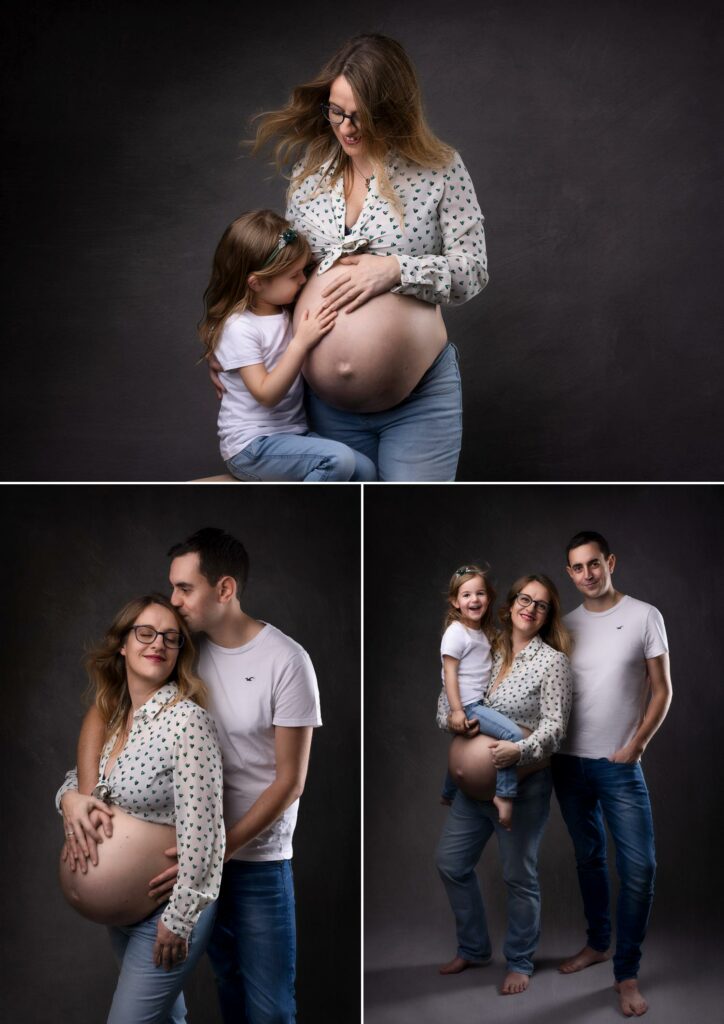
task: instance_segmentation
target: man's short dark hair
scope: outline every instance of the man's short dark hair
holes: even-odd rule
[[[583,531],[576,534],[568,543],[566,547],[566,562],[569,563],[569,554],[571,550],[589,543],[594,543],[598,546],[605,558],[609,557],[611,553],[610,547],[606,539],[600,533],[593,531]]]
[[[231,535],[220,529],[208,527],[198,530],[185,541],[173,545],[167,553],[171,559],[190,553],[199,553],[199,570],[212,587],[223,576],[230,576],[235,579],[237,586],[237,595],[240,600],[247,581],[249,570],[249,558],[243,544]]]

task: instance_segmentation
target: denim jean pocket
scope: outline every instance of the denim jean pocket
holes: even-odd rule
[[[459,392],[461,387],[461,380],[458,365],[458,356],[456,348],[452,343],[448,343],[429,369],[428,369],[410,395],[428,397]]]

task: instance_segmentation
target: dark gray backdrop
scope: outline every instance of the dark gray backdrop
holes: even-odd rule
[[[3,167],[7,240],[4,246],[6,425],[0,478],[20,480],[183,480],[217,472],[216,400],[199,365],[195,331],[213,250],[225,225],[245,208],[283,206],[283,185],[261,161],[239,155],[250,114],[282,104],[293,84],[309,78],[344,39],[360,31],[381,31],[401,39],[418,68],[433,129],[462,152],[486,215],[492,281],[484,295],[447,315],[450,336],[460,347],[465,399],[465,431],[460,480],[720,479],[721,475],[721,222],[715,187],[721,173],[716,5],[708,0],[687,3],[460,0],[454,5],[425,0],[267,9],[239,2],[57,4],[42,0],[14,1],[6,8],[4,26],[6,154]]]
[[[724,491],[716,487],[474,486],[365,488],[365,959],[369,969],[365,989],[370,1024],[426,1024],[450,1017],[466,1023],[493,1009],[496,1020],[538,1020],[549,1024],[610,1019],[610,966],[585,973],[569,985],[552,968],[584,944],[585,932],[570,841],[553,797],[551,819],[541,847],[542,933],[537,976],[529,999],[499,999],[493,990],[501,977],[506,898],[494,839],[484,853],[480,870],[497,968],[456,979],[438,979],[436,965],[455,955],[454,921],[434,865],[434,851],[447,811],[438,804],[449,739],[434,726],[434,713],[440,685],[439,649],[447,583],[454,569],[473,560],[489,561],[500,600],[518,575],[543,570],[558,584],[565,612],[581,601],[565,575],[563,547],[581,529],[596,529],[607,537],[619,559],[614,578],[619,590],[656,605],[664,615],[670,647],[674,695],[671,711],[642,759],[656,819],[658,865],[657,891],[641,977],[658,1014],[651,1019],[673,1024],[685,1019],[718,1020],[720,1005],[711,971],[724,951],[722,905],[718,895],[722,801],[719,744],[722,709],[719,645],[721,605],[719,568],[724,560]],[[577,984],[602,989],[602,996],[570,1002]]]
[[[295,837],[298,937],[298,1000],[300,1021],[352,1020],[359,1014],[360,832],[359,488],[353,487],[78,487],[28,487],[5,488],[2,603],[3,647],[1,668],[3,708],[1,749],[4,780],[2,864],[6,885],[0,980],[5,1019],[31,1024],[53,1020],[92,1024],[105,1019],[117,974],[105,929],[79,918],[64,902],[55,879],[63,829],[53,806],[54,793],[75,756],[85,678],[81,663],[84,647],[99,637],[123,602],[152,588],[168,592],[166,550],[203,525],[225,528],[243,540],[251,557],[251,573],[244,603],[245,610],[279,627],[307,647],[319,679],[324,727],[315,731],[309,772]],[[210,969],[205,958],[187,989],[191,1021],[220,1021]]]

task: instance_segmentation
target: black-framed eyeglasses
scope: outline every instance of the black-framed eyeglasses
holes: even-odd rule
[[[142,625],[133,625],[131,629],[139,643],[146,645],[153,643],[157,636],[161,636],[165,647],[172,649],[180,649],[185,642],[185,638],[181,632],[174,630],[158,631],[149,625]]]
[[[359,114],[356,112],[352,114],[348,114],[336,106],[328,104],[319,104],[324,117],[334,126],[341,126],[347,118],[355,128],[360,128]]]
[[[550,603],[543,601],[538,601],[533,599],[528,595],[524,593],[519,593],[515,595],[517,600],[521,607],[528,607],[533,606],[534,613],[537,614],[540,610],[540,613],[545,614],[550,610]]]

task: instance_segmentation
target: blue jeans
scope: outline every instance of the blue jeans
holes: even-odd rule
[[[503,950],[509,970],[528,975],[533,973],[533,956],[540,934],[540,893],[537,869],[538,850],[549,814],[551,787],[550,769],[540,769],[520,781],[516,805],[514,830],[508,831],[499,826],[497,812],[491,801],[474,801],[458,790],[437,849],[437,866],[455,917],[458,947],[457,954],[467,960],[483,962],[491,957],[491,946],[484,907],[475,868],[490,837],[496,832],[508,898],[508,926]]]
[[[255,438],[252,442],[226,462],[229,472],[238,479],[249,481],[374,481],[377,477],[374,463],[364,455],[337,441],[309,432],[305,434],[274,434]]]
[[[588,946],[599,951],[608,950],[611,939],[610,890],[606,851],[607,846],[604,818],[611,833],[616,848],[616,864],[620,885],[617,907],[616,949],[613,961],[615,979],[621,981],[637,977],[641,954],[641,944],[645,936],[653,900],[656,861],[651,807],[641,765],[614,763],[605,758],[593,759],[567,755],[556,755],[552,761],[554,784],[561,811],[574,845],[578,876],[588,928]]]
[[[227,1024],[292,1024],[296,1019],[295,988],[296,942],[294,893],[291,861],[249,862],[230,860],[224,867],[216,924],[208,949],[217,984],[223,1020]]]
[[[114,953],[119,963],[120,974],[106,1024],[183,1024],[186,1020],[186,1009],[182,991],[183,984],[203,953],[209,940],[216,911],[216,904],[212,904],[202,912],[191,934],[186,959],[168,971],[154,965],[151,954],[156,940],[157,924],[164,910],[163,906],[141,922],[127,927],[108,928]]]
[[[515,722],[493,709],[478,701],[463,707],[467,719],[478,719],[481,733],[498,739],[516,742],[524,739],[523,734]],[[516,798],[518,785],[517,769],[514,765],[510,767],[498,769],[496,777],[496,795],[505,798]],[[445,799],[452,800],[457,792],[457,787],[448,771],[443,786],[442,795]]]
[[[357,413],[339,410],[326,404],[307,387],[307,415],[313,429],[324,436],[336,439],[369,457],[376,465],[379,480],[404,482],[425,481],[454,481],[462,439],[462,397],[457,352],[453,344],[448,344],[406,399],[392,409],[374,413]]]

